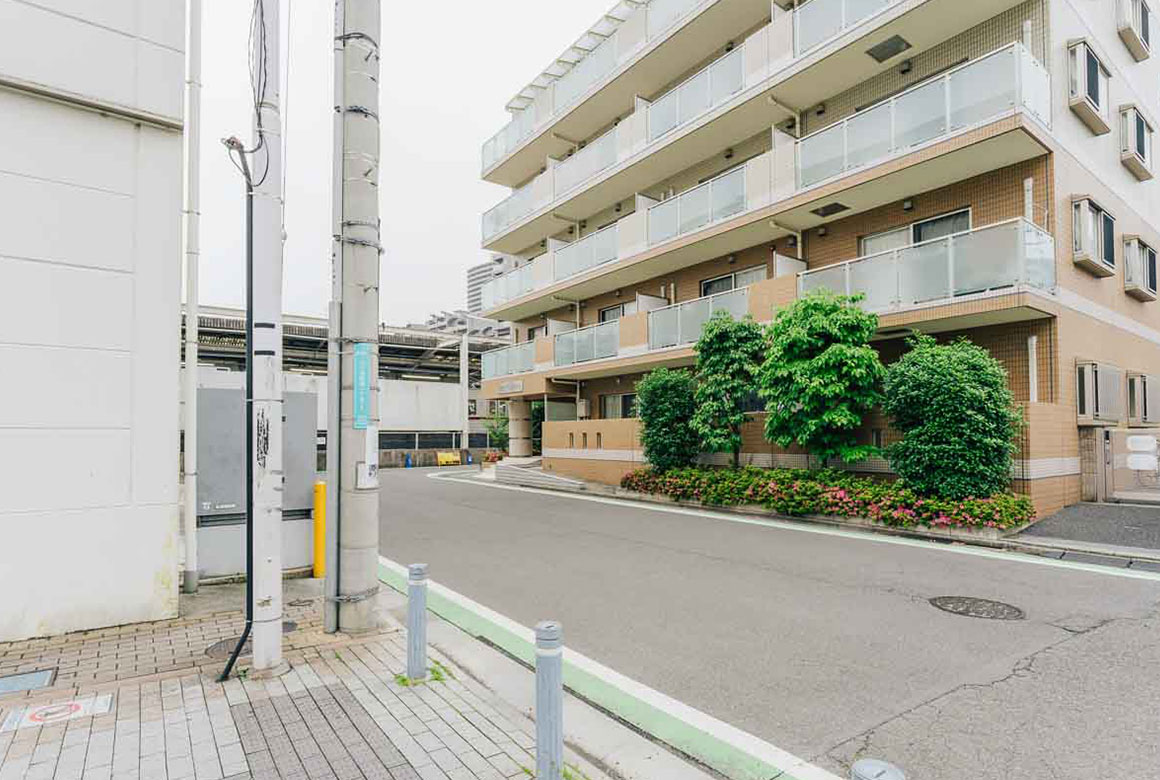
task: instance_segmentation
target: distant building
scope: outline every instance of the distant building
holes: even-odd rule
[[[476,336],[504,341],[510,340],[511,328],[510,323],[496,321],[476,316],[465,310],[445,311],[430,316],[424,324],[408,324],[409,329],[456,335],[467,333]]]
[[[466,290],[467,312],[477,314],[483,309],[482,292],[483,286],[489,281],[514,267],[513,259],[504,255],[495,255],[486,262],[469,267],[466,272]]]

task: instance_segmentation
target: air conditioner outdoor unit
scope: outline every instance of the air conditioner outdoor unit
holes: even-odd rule
[[[577,419],[590,419],[589,401],[586,399],[579,399],[576,403]]]
[[[1137,373],[1131,373],[1127,375],[1128,393],[1128,426],[1148,426],[1160,423],[1160,376]]]
[[[1079,425],[1117,424],[1123,419],[1123,387],[1124,379],[1122,370],[1108,364],[1089,361],[1078,361],[1076,370],[1077,384],[1077,420]]]

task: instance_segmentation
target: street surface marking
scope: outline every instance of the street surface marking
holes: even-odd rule
[[[564,645],[565,686],[574,693],[735,780],[766,780],[772,776],[782,780],[842,780],[835,775],[765,741],[621,674]],[[529,665],[534,664],[535,642],[533,630],[430,579],[428,609],[470,634],[482,637]],[[380,580],[404,595],[407,591],[407,567],[380,555]]]
[[[1003,561],[1036,565],[1131,579],[1160,582],[1160,572],[1119,568],[1081,562],[1056,559],[1009,551],[984,548],[971,545],[940,542],[878,534],[870,532],[746,516],[689,507],[672,506],[600,496],[581,495],[575,493],[496,483],[491,481],[458,477],[453,473],[427,473],[426,478],[451,481],[496,489],[519,491],[560,498],[592,502],[657,512],[728,521],[737,524],[759,526],[877,543],[911,547],[954,554],[973,556]]]

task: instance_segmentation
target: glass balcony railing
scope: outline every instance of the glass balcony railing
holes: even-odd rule
[[[483,145],[482,158],[484,169],[488,168],[516,148],[521,142],[532,134],[535,125],[534,118],[534,108],[530,106],[520,111],[497,133]]]
[[[741,212],[746,208],[745,166],[739,166],[681,194],[653,206],[648,210],[648,243],[652,245],[701,228],[709,224]]]
[[[493,279],[484,284],[481,290],[481,304],[484,310],[534,291],[534,273],[532,263],[526,263],[520,267]]]
[[[648,317],[649,350],[653,350],[696,342],[700,337],[703,326],[715,312],[723,310],[729,312],[737,319],[743,318],[748,311],[748,288],[741,288],[650,311]]]
[[[681,84],[653,102],[648,108],[648,141],[650,142],[683,125],[700,115],[721,104],[744,87],[744,61],[742,48],[736,48]]]
[[[1022,104],[1046,123],[1050,121],[1050,81],[1048,73],[1020,43],[1012,45],[953,69],[824,129],[800,139],[797,144],[798,189],[809,187],[852,170],[865,167],[924,144],[978,125]],[[811,0],[810,6],[823,0]]]
[[[481,370],[483,379],[490,379],[510,375],[530,372],[534,370],[534,342],[531,341],[487,352],[481,355]]]
[[[485,239],[493,236],[547,202],[540,191],[538,179],[534,179],[513,193],[483,215],[482,225]]]
[[[648,6],[647,32],[650,39],[666,31],[673,23],[686,14],[702,0],[652,0]]]
[[[900,0],[809,0],[796,8],[794,23],[794,56],[801,56],[853,26],[894,4]]]
[[[590,177],[614,164],[617,160],[616,128],[613,128],[566,159],[556,164],[553,169],[554,198],[571,190]]]
[[[573,67],[555,82],[553,100],[554,108],[558,109],[570,104],[578,97],[614,69],[617,63],[617,35],[613,33],[584,57]]]
[[[1047,290],[1055,288],[1055,257],[1053,236],[1031,223],[1020,218],[800,273],[797,280],[799,296],[821,287],[841,294],[865,296],[861,305],[870,312],[887,312],[911,308],[933,302],[950,301],[957,297],[1025,285]]]
[[[615,260],[618,256],[618,227],[615,223],[559,249],[554,254],[554,280],[558,281],[576,275],[596,266]]]
[[[612,321],[560,334],[555,337],[554,352],[555,366],[561,366],[614,357],[619,353],[619,321]]]

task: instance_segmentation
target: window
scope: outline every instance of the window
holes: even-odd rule
[[[764,264],[707,280],[703,280],[700,285],[701,297],[717,294],[746,287],[767,278],[767,268]]]
[[[751,390],[742,400],[740,404],[741,411],[744,413],[761,413],[766,411],[765,403],[756,390]]]
[[[1122,40],[1137,61],[1141,61],[1150,57],[1150,42],[1151,12],[1147,0],[1117,0],[1118,12],[1118,27],[1120,36]]]
[[[1155,300],[1157,293],[1157,251],[1136,237],[1125,237],[1124,246],[1124,280],[1125,292],[1141,300]]]
[[[971,229],[971,209],[963,209],[958,211],[913,223],[907,226],[860,238],[860,257],[896,249],[966,231]]]
[[[1073,259],[1075,263],[1101,276],[1111,275],[1115,268],[1115,219],[1091,200],[1084,198],[1073,201]]]
[[[1081,424],[1090,424],[1095,421],[1120,421],[1123,409],[1124,375],[1120,369],[1105,363],[1081,361],[1077,365],[1077,412]]]
[[[601,396],[601,418],[606,419],[624,419],[636,417],[636,393],[627,393],[625,394],[611,394]]]
[[[1079,41],[1072,44],[1069,50],[1069,102],[1073,111],[1085,122],[1093,133],[1102,134],[1110,132],[1109,111],[1110,100],[1109,89],[1110,73],[1096,54],[1086,41]]]
[[[599,322],[603,323],[619,319],[623,316],[635,314],[637,310],[637,305],[636,301],[632,301],[601,309],[599,312]]]
[[[468,413],[469,417],[477,417],[477,399],[468,399]]]
[[[1153,129],[1136,106],[1124,106],[1121,110],[1121,160],[1140,181],[1152,179],[1152,143]]]

